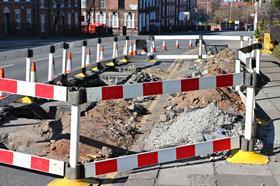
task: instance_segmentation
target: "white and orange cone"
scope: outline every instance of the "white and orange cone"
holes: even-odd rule
[[[100,47],[100,52],[99,61],[103,61],[104,59],[104,50],[105,50],[103,46]]]
[[[133,55],[132,42],[130,42],[128,54],[128,56],[132,56]]]
[[[0,68],[0,78],[5,78],[5,75],[4,68]],[[3,94],[3,92],[0,92],[0,99],[4,99],[5,97]]]
[[[86,67],[90,65],[91,61],[91,52],[89,48],[86,52],[86,60],[85,65]]]
[[[32,62],[31,67],[31,73],[30,82],[37,82],[36,67],[36,62]]]
[[[163,50],[167,51],[167,47],[166,42],[164,39],[162,45],[162,50]]]
[[[67,54],[67,61],[66,70],[66,74],[68,74],[72,72],[72,54],[73,53],[69,52]]]
[[[137,55],[137,51],[136,42],[134,42],[133,47],[133,54],[131,55],[136,56]]]
[[[188,48],[193,48],[192,41],[193,40],[189,40]]]
[[[176,44],[175,45],[176,49],[179,49],[180,47],[179,42],[180,41],[176,40]]]

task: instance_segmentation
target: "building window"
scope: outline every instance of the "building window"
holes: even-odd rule
[[[118,8],[120,9],[124,9],[125,7],[125,0],[118,0]]]
[[[118,14],[116,13],[112,13],[110,16],[110,26],[113,28],[118,28],[119,26]]]
[[[44,0],[40,0],[40,8],[44,8],[44,2],[45,4]]]
[[[106,24],[106,14],[104,13],[98,13],[97,16],[97,22],[100,23]]]
[[[105,0],[99,0],[99,3],[100,9],[105,9],[106,7]]]
[[[42,14],[40,16],[40,25],[41,33],[44,33],[45,31],[45,16],[46,15]]]
[[[69,11],[68,16],[68,28],[71,29],[71,13]]]
[[[133,13],[128,14],[130,13],[124,15],[125,17],[125,26],[128,28],[134,28],[134,20],[135,14]]]
[[[28,27],[31,27],[32,23],[32,14],[31,9],[26,9],[26,18],[28,25]]]
[[[20,11],[21,10],[17,9],[15,11],[15,27],[16,29],[20,29],[21,27],[20,13]]]
[[[78,7],[78,0],[75,0],[75,7]]]
[[[75,12],[75,24],[77,27],[79,23],[78,22],[78,12]]]

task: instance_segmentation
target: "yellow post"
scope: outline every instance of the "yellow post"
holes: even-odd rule
[[[273,48],[273,44],[271,42],[271,37],[269,33],[265,33],[264,36],[264,43],[262,51],[263,54],[270,54],[273,52],[271,51]]]

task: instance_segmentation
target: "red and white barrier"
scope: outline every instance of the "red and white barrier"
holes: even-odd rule
[[[98,176],[104,174],[115,172],[129,171],[135,169],[170,162],[189,158],[206,155],[229,150],[240,148],[240,136],[236,137],[226,138],[189,145],[185,145],[171,148],[160,149],[160,150],[142,153],[110,159],[105,160],[101,161],[96,161],[91,163],[85,164],[85,177],[88,178]]]
[[[230,74],[213,76],[194,78],[176,80],[172,80],[152,82],[132,84],[119,85],[115,86],[109,86],[89,88],[86,89],[87,93],[87,102],[93,102],[101,100],[122,99],[139,97],[163,94],[171,94],[180,92],[184,92],[198,90],[209,89],[223,87],[227,87],[239,85],[242,85],[244,80],[243,73],[237,74]]]
[[[0,78],[0,91],[15,94],[26,96],[36,97],[41,98],[50,99],[60,101],[67,101],[67,87],[58,86],[45,84],[39,83],[35,83],[17,80]]]
[[[8,150],[0,149],[0,163],[6,164],[19,167],[46,173],[62,176],[64,176],[65,168],[65,162],[51,159],[44,158],[40,157],[12,151]]]

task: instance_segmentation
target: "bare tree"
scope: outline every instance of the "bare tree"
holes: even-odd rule
[[[62,10],[63,7],[62,6],[64,0],[50,0],[49,2],[49,6],[50,14],[52,21],[51,20],[52,24],[52,35],[55,35],[56,33],[57,27],[63,11]]]
[[[100,7],[99,6],[99,0],[85,0],[85,8],[86,16],[86,20],[88,27],[89,27],[91,19],[91,13],[93,13],[93,21],[95,24],[96,20],[96,17],[95,17],[97,9],[98,11]]]

